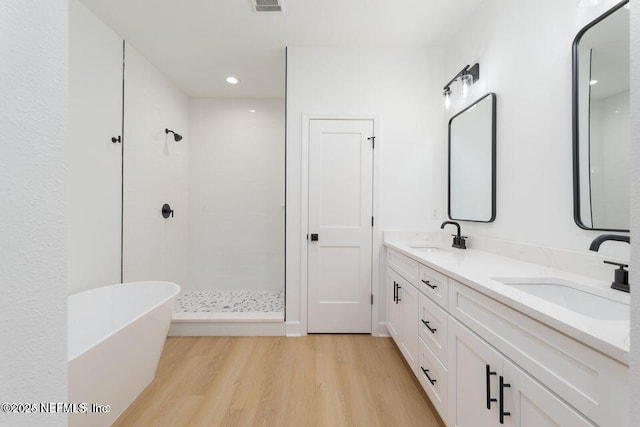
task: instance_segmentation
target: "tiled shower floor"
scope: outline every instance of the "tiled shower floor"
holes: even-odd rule
[[[200,290],[198,291],[188,291],[181,295],[176,303],[174,311],[177,313],[241,313],[245,312],[260,313],[284,313],[284,293],[280,291],[248,290],[244,291],[226,291]]]

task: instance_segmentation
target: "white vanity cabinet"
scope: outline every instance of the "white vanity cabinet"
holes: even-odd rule
[[[511,361],[558,397],[585,416],[595,425],[618,427],[628,425],[628,367],[584,344],[534,319],[465,285],[450,279],[449,284],[449,304],[450,324],[454,318]],[[548,414],[552,420],[555,414]]]
[[[419,294],[417,288],[407,282],[398,292],[402,313],[402,334],[401,349],[407,361],[414,371],[417,372],[418,348],[418,308]]]
[[[401,342],[402,315],[400,302],[397,299],[397,288],[400,281],[400,276],[393,270],[389,268],[387,272],[387,288],[386,292],[387,300],[386,308],[387,314],[386,326],[389,333],[396,342],[396,343]]]
[[[494,348],[453,318],[449,330],[450,352],[450,372],[448,425],[460,427],[498,426],[502,425],[518,427],[532,426],[541,427],[549,426],[584,427],[595,425],[568,405],[561,399],[518,367]]]
[[[417,370],[418,348],[418,314],[419,294],[418,290],[405,276],[417,280],[418,263],[397,253],[396,259],[404,263],[403,266],[415,271],[415,276],[407,275],[406,269],[398,268],[399,272],[392,268],[393,263],[389,263],[390,267],[387,276],[387,327],[391,335],[400,349],[409,365],[416,374]]]
[[[603,426],[628,426],[628,367],[579,341],[478,291],[389,247],[387,251],[388,271],[387,327],[438,412],[447,426],[468,427],[500,426],[529,427],[559,426],[568,427]]]
[[[508,359],[503,357],[503,365],[502,374],[504,383],[510,386],[504,389],[503,411],[511,414],[504,417],[504,425],[518,427],[534,426],[539,427],[555,426],[572,427],[592,427],[596,425],[590,421],[571,407],[556,395],[522,370]],[[612,416],[611,421],[615,423],[616,416]]]
[[[502,356],[493,348],[467,329],[454,319],[450,319],[449,330],[449,392],[448,399],[450,403],[448,409],[447,424],[451,426],[466,427],[494,426],[498,424],[498,374],[502,366]]]

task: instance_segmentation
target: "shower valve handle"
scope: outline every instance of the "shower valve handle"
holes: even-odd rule
[[[169,216],[174,217],[174,210],[172,209],[171,208],[169,204],[164,204],[161,211],[163,218],[169,218]]]

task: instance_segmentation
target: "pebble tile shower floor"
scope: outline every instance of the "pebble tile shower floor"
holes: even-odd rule
[[[246,290],[247,291],[218,291],[203,290],[199,291],[188,291],[178,298],[175,308],[175,312],[180,313],[191,313],[232,312],[284,312],[284,293],[280,291]]]

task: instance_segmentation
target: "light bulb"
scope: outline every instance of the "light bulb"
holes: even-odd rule
[[[577,4],[578,8],[585,8],[597,6],[599,4],[599,0],[577,0]]]
[[[450,89],[448,88],[446,88],[444,92],[444,106],[446,111],[449,111],[451,107],[452,102],[451,95],[452,94]]]
[[[462,100],[463,99],[469,98],[468,97],[470,93],[471,86],[473,83],[473,77],[469,74],[465,74],[460,77],[461,93]]]

